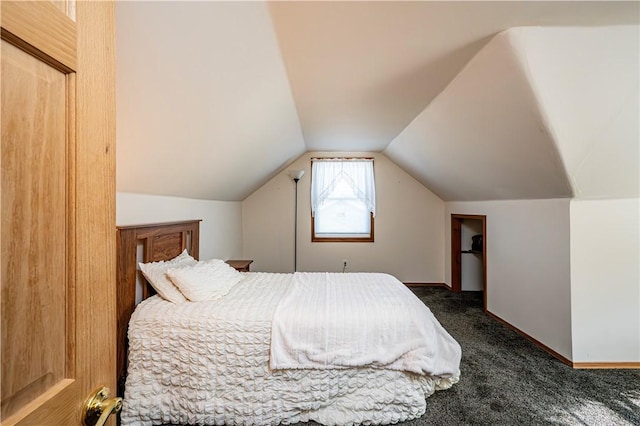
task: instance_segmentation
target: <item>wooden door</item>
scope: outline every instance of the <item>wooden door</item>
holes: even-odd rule
[[[1,421],[3,425],[80,425],[83,404],[92,390],[104,385],[115,391],[115,151],[114,4],[104,2],[12,2],[3,0],[1,4],[1,161],[1,278],[2,332]]]

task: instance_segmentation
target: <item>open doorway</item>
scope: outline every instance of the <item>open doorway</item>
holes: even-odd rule
[[[486,267],[487,263],[486,242],[487,238],[486,227],[486,215],[473,215],[451,214],[451,283],[453,292],[470,291],[483,291],[483,306],[486,312],[487,302]]]

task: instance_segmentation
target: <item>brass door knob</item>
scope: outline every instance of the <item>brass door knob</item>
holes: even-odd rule
[[[119,397],[109,398],[110,392],[109,388],[101,387],[91,394],[84,405],[83,414],[83,421],[86,426],[103,426],[110,415],[115,412],[116,413],[122,408],[122,398]]]

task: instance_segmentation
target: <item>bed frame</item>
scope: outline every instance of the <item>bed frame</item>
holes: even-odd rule
[[[178,255],[186,248],[195,259],[199,259],[199,227],[201,220],[184,221],[125,226],[117,226],[117,300],[116,304],[117,314],[117,376],[119,391],[119,396],[123,394],[126,372],[128,340],[127,335],[128,324],[136,304],[136,284],[138,275],[143,283],[142,300],[154,294],[153,290],[138,270],[137,264],[141,261],[144,263],[156,261],[168,260]],[[142,246],[142,259],[138,258],[138,246]]]

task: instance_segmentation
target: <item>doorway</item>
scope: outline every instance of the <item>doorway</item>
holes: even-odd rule
[[[451,283],[453,292],[472,291],[483,291],[483,305],[485,312],[487,307],[487,287],[486,282],[487,248],[486,215],[473,215],[451,214]]]

